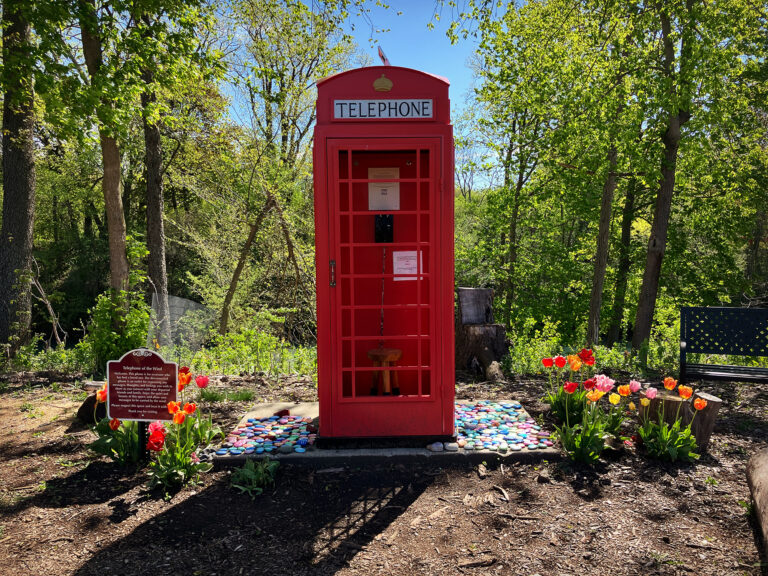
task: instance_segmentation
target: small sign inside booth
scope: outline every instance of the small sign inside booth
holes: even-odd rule
[[[178,372],[176,363],[167,363],[157,353],[144,349],[137,349],[126,353],[118,361],[109,361],[107,365],[108,388],[107,399],[107,414],[110,419],[141,421],[172,420],[173,416],[168,412],[168,402],[176,401]]]

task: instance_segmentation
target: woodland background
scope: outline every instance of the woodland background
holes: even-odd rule
[[[202,370],[313,370],[315,329],[314,245],[311,146],[316,80],[340,71],[372,63],[369,47],[356,46],[349,34],[349,14],[369,13],[372,3],[356,0],[46,0],[2,0],[2,223],[0,229],[0,343],[6,368],[98,372],[109,358],[146,343],[153,293],[162,317],[168,293],[204,304],[197,320],[202,349],[188,342],[172,346],[169,326],[160,321],[155,332],[156,345]],[[491,0],[435,1],[435,18],[449,18],[454,41],[477,38],[476,89],[454,122],[456,135],[456,284],[494,288],[497,320],[507,326],[512,346],[506,368],[519,372],[535,370],[542,355],[591,343],[613,365],[674,370],[678,352],[680,305],[768,306],[768,3],[762,0],[577,1],[557,0],[500,5]]]

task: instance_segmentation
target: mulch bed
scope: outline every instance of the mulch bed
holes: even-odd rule
[[[708,453],[694,464],[664,464],[648,460],[630,449],[610,453],[593,468],[572,465],[566,461],[514,466],[441,468],[396,465],[318,469],[280,467],[275,488],[254,499],[230,489],[227,469],[204,475],[201,485],[189,486],[165,500],[161,492],[147,492],[143,470],[122,469],[88,452],[86,445],[94,436],[72,418],[83,396],[78,385],[62,375],[22,375],[0,378],[0,475],[0,574],[203,574],[208,575],[271,574],[526,574],[768,575],[768,564],[761,563],[759,529],[754,523],[744,469],[751,454],[768,445],[768,394],[756,385],[708,384],[705,389],[725,400]],[[252,403],[221,402],[207,406],[224,430],[232,428],[251,404],[263,401],[311,401],[317,397],[312,382],[290,378],[275,384],[253,375],[212,380],[212,386],[254,390]],[[516,380],[504,385],[477,383],[462,376],[456,397],[477,400],[518,399],[533,417],[545,417],[546,406],[540,403],[544,383],[536,379]]]

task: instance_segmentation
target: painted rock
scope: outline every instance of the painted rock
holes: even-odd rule
[[[441,452],[444,450],[444,446],[442,442],[435,442],[426,446],[427,450],[434,452]]]
[[[448,442],[444,443],[444,448],[445,450],[450,452],[454,452],[458,451],[459,447],[459,444],[454,442]]]

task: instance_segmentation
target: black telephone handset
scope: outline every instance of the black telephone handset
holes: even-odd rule
[[[393,214],[387,214],[381,215],[375,215],[375,243],[393,243]]]

